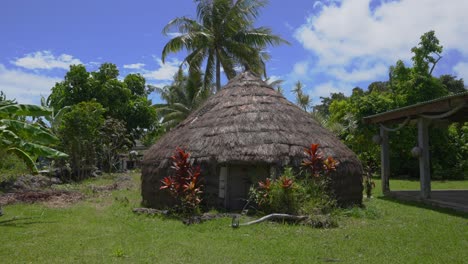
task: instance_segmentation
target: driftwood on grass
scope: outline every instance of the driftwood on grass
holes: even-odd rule
[[[155,215],[159,214],[160,215],[167,215],[168,213],[168,211],[166,210],[161,210],[150,208],[134,208],[131,210],[135,213],[140,214]]]
[[[255,224],[269,220],[282,220],[297,221],[301,221],[305,220],[309,218],[308,216],[304,216],[292,215],[287,214],[273,213],[260,218],[256,220],[245,223],[240,224],[237,217],[233,217],[232,226],[232,227],[236,228],[240,226],[245,226]]]

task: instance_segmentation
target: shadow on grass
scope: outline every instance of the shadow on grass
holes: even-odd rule
[[[14,217],[9,219],[0,221],[0,227],[12,227],[23,228],[29,225],[38,224],[53,223],[55,222],[49,221],[41,221],[41,217]]]
[[[406,205],[434,211],[441,213],[442,213],[463,218],[468,219],[468,213],[461,212],[454,209],[448,208],[444,208],[436,206],[429,205],[422,202],[401,200],[396,198],[385,196],[378,196],[377,198],[381,200],[383,200],[397,203],[402,205]]]

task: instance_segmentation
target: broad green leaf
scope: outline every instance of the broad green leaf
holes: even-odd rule
[[[68,156],[67,154],[52,148],[37,144],[28,142],[23,142],[20,147],[22,149],[29,153],[31,153],[37,156],[45,157],[50,158],[67,158]]]
[[[24,122],[15,120],[3,119],[0,121],[0,125],[1,124],[7,127],[7,129],[19,136],[22,134],[26,137],[22,140],[29,140],[36,143],[41,144],[48,145],[57,143],[59,140],[55,136],[48,132],[44,128]]]
[[[38,173],[38,170],[33,160],[30,155],[29,155],[24,151],[18,148],[14,147],[7,149],[7,152],[14,154],[24,161],[27,166],[34,174]]]
[[[33,117],[49,115],[53,112],[51,109],[44,107],[35,105],[17,104],[11,104],[13,105],[1,106],[0,109],[0,116],[6,116],[10,115],[21,116],[29,116]]]

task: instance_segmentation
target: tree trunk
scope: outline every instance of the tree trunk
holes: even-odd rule
[[[221,79],[220,81],[221,75],[221,71],[220,67],[221,67],[220,63],[219,56],[216,56],[216,88],[217,92],[219,92],[221,88]]]

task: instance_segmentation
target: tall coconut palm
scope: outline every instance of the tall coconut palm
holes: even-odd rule
[[[166,129],[170,129],[182,121],[194,110],[212,94],[211,85],[206,88],[202,84],[202,74],[196,71],[189,72],[189,76],[185,75],[181,68],[174,76],[172,84],[161,88],[157,87],[152,87],[155,92],[159,93],[162,99],[166,101],[166,104],[157,104],[153,105],[162,118],[162,124]]]
[[[269,45],[277,45],[288,42],[276,35],[272,34],[271,29],[264,27],[254,28],[253,24],[259,13],[259,9],[265,5],[267,1],[259,0],[199,0],[197,7],[197,20],[184,17],[175,18],[164,27],[163,34],[167,35],[177,29],[179,35],[171,39],[163,48],[162,57],[163,63],[169,53],[179,52],[183,49],[188,50],[188,55],[183,62],[188,64],[191,69],[200,70],[205,61],[204,82],[205,86],[212,83],[215,73],[217,91],[221,86],[221,67],[223,68],[227,78],[231,80],[236,74],[236,69],[240,67],[261,74],[265,73],[264,61],[269,58],[263,50]]]

